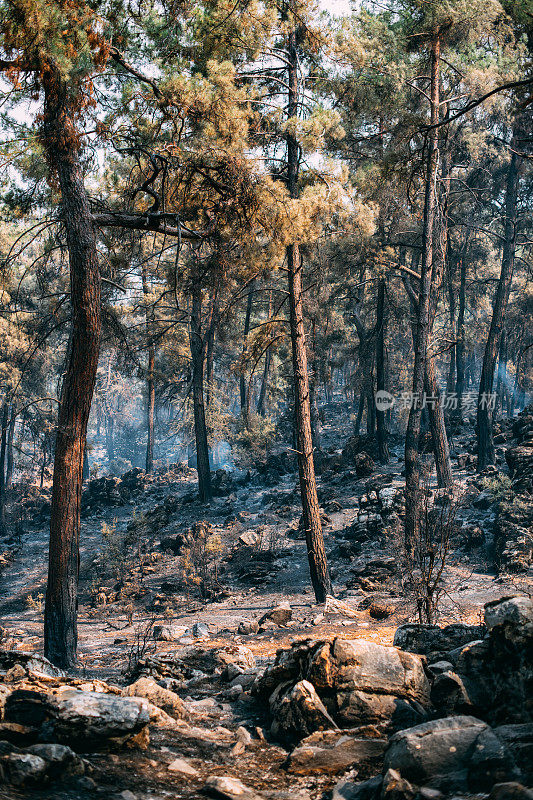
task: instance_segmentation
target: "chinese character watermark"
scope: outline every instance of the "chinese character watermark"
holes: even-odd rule
[[[442,409],[448,411],[456,411],[460,405],[463,412],[468,413],[475,411],[478,404],[481,409],[494,410],[497,396],[495,392],[489,393],[483,393],[478,397],[478,393],[474,391],[465,392],[460,399],[456,392],[444,392],[439,395],[428,394],[424,392],[418,395],[410,391],[404,391],[397,398],[392,394],[384,390],[379,390],[375,396],[375,404],[378,411],[386,412],[395,405],[399,408],[404,410],[412,408],[436,408],[439,404]]]

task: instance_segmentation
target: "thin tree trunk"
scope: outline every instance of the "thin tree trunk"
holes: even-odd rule
[[[202,289],[197,280],[192,286],[192,297],[189,335],[192,363],[192,380],[194,420],[199,494],[201,501],[208,502],[212,497],[212,489],[204,400],[204,345],[202,333]]]
[[[495,452],[493,438],[493,423],[491,407],[491,399],[497,354],[513,277],[516,239],[517,205],[519,174],[519,156],[517,152],[519,132],[519,124],[515,123],[511,148],[511,158],[508,169],[506,183],[504,237],[501,270],[495,298],[490,328],[485,348],[479,386],[477,417],[478,460],[477,468],[480,472],[488,465],[495,462]]]
[[[209,316],[206,334],[206,354],[205,358],[206,362],[205,378],[206,388],[206,398],[205,402],[207,408],[210,404],[212,391],[212,385],[214,369],[214,352],[215,334],[218,322],[219,308],[218,293],[219,287],[218,282],[213,291],[211,299]]]
[[[431,127],[428,137],[428,152],[425,194],[423,232],[423,244],[419,298],[417,306],[416,339],[414,354],[413,382],[412,386],[413,400],[409,414],[405,440],[405,466],[406,474],[405,497],[405,544],[408,555],[412,554],[415,544],[419,538],[421,504],[419,443],[422,397],[425,379],[430,328],[430,302],[434,249],[434,236],[436,205],[436,183],[438,164],[438,128]],[[438,124],[439,111],[439,69],[440,43],[438,34],[434,34],[431,46],[431,126]]]
[[[77,640],[77,606],[79,563],[79,536],[83,454],[86,443],[86,432],[97,371],[101,331],[100,302],[100,277],[95,233],[87,194],[85,190],[79,159],[79,143],[74,129],[66,88],[58,71],[51,69],[43,79],[45,95],[43,141],[50,165],[57,170],[61,197],[61,215],[66,234],[70,269],[70,298],[72,309],[72,326],[71,345],[62,389],[56,438],[52,496],[48,578],[45,606],[44,629],[44,651],[47,658],[59,667],[69,668],[76,662]]]
[[[355,423],[354,428],[354,436],[359,436],[360,432],[360,428],[362,420],[364,410],[365,400],[365,395],[363,391],[361,391],[359,396],[358,409]]]
[[[246,351],[248,334],[249,334],[253,300],[255,285],[255,278],[250,284],[248,293],[243,336],[242,365],[239,384],[240,384],[240,407],[241,413],[246,423],[247,416],[246,412],[247,408],[246,389],[246,381],[244,371],[244,358]]]
[[[5,504],[5,465],[6,459],[7,437],[9,404],[5,398],[2,408],[0,423],[1,427],[0,444],[0,537],[5,537],[7,534]]]
[[[437,380],[434,358],[429,356],[427,360],[425,380],[425,388],[426,394],[430,399],[428,414],[435,460],[437,479],[439,487],[449,487],[453,485],[453,480],[448,438],[446,433],[445,420],[441,400],[441,395]]]
[[[10,489],[12,485],[13,479],[14,461],[13,457],[14,435],[17,415],[15,405],[12,403],[11,413],[8,431],[7,444],[7,456],[6,454],[7,463],[5,485],[6,489]]]
[[[153,474],[154,446],[154,423],[155,401],[155,382],[154,378],[155,368],[155,345],[153,339],[153,311],[148,308],[148,300],[150,291],[145,260],[143,260],[141,268],[143,294],[145,302],[145,324],[148,347],[147,367],[146,376],[146,414],[147,442],[145,464],[145,469],[147,474]]]
[[[302,298],[302,261],[298,244],[294,243],[287,246],[290,323],[294,384],[298,463],[304,527],[305,531],[311,580],[317,602],[324,602],[327,595],[332,593],[332,589],[324,543],[314,468],[308,373]],[[296,32],[291,30],[288,37],[288,58],[289,62],[288,77],[288,118],[296,117],[298,110],[298,60],[296,40]],[[291,197],[295,199],[298,195],[299,146],[294,136],[288,133],[287,140],[288,188]]]
[[[465,326],[464,322],[466,302],[466,287],[467,265],[468,239],[468,234],[467,234],[461,256],[460,275],[459,300],[457,323],[456,345],[455,349],[456,355],[456,382],[455,389],[457,397],[457,406],[454,414],[454,418],[461,422],[462,420],[462,408],[463,396],[465,388]]]
[[[496,406],[494,412],[495,419],[501,415],[503,415],[506,393],[507,371],[507,341],[505,327],[502,331],[500,339],[499,354],[496,390]]]
[[[262,416],[265,416],[266,410],[266,401],[270,368],[271,356],[271,347],[268,347],[265,354],[265,359],[263,372],[260,391],[257,407],[257,413]]]
[[[455,318],[456,314],[455,289],[454,285],[455,265],[455,259],[451,257],[448,260],[448,269],[447,280],[450,328],[451,338],[455,339],[456,326],[456,322]],[[449,396],[454,390],[456,378],[456,341],[450,346],[450,357],[448,369],[446,392]],[[449,246],[447,250],[449,253]]]
[[[385,279],[381,278],[379,282],[377,307],[376,316],[376,368],[377,392],[381,392],[386,391],[385,378],[385,344],[387,321],[386,314],[385,287]],[[379,456],[381,463],[388,463],[389,459],[389,454],[387,441],[388,435],[386,420],[386,412],[377,407],[376,411],[377,433],[377,440]]]
[[[316,339],[316,322],[313,317],[311,324],[311,340],[312,344],[311,351],[311,369],[309,377],[310,405],[312,437],[315,450],[321,450],[321,438],[320,421],[316,396],[317,370]]]

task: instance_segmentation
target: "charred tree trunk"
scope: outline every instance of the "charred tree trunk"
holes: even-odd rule
[[[6,522],[5,499],[5,473],[6,459],[7,437],[8,421],[9,405],[7,399],[3,403],[0,422],[1,429],[0,442],[0,537],[5,537],[7,533]]]
[[[500,277],[496,292],[490,328],[485,348],[479,386],[477,415],[478,471],[482,471],[485,467],[495,462],[495,452],[493,438],[493,424],[491,402],[497,354],[513,277],[516,239],[517,217],[517,202],[519,175],[519,156],[517,151],[519,132],[516,122],[511,147],[511,158],[507,172],[505,202],[504,238]]]
[[[295,424],[297,436],[298,465],[304,524],[311,580],[317,602],[322,603],[332,591],[324,543],[314,468],[308,372],[303,313],[302,290],[302,261],[298,244],[294,243],[287,247],[290,323],[295,403]],[[296,117],[298,110],[298,61],[296,39],[296,33],[293,29],[288,35],[288,85],[288,118]],[[287,139],[288,188],[291,197],[295,199],[298,195],[299,146],[294,136],[289,133]]]
[[[240,388],[240,407],[241,413],[246,423],[247,413],[246,381],[244,371],[244,363],[247,345],[247,340],[250,328],[251,315],[252,311],[253,300],[255,284],[255,280],[252,280],[248,291],[247,302],[243,335],[243,345],[241,371],[239,384]]]
[[[270,369],[271,357],[271,347],[268,347],[265,354],[265,359],[260,391],[257,406],[257,413],[262,416],[265,416],[266,410],[266,402]]]
[[[446,432],[444,414],[441,401],[441,395],[436,375],[434,358],[428,355],[425,379],[425,387],[426,395],[430,398],[430,402],[428,414],[435,460],[437,479],[439,487],[449,487],[453,485],[453,480],[448,438]]]
[[[49,163],[57,172],[61,196],[61,215],[66,235],[70,269],[70,297],[72,309],[72,334],[58,414],[51,507],[49,563],[44,622],[44,655],[56,665],[63,668],[71,667],[76,662],[77,640],[77,608],[79,557],[79,535],[83,456],[86,443],[86,432],[97,371],[101,331],[100,278],[95,232],[79,159],[79,143],[75,131],[66,88],[58,71],[51,67],[43,79],[45,95],[43,130],[43,142]]]
[[[212,497],[212,491],[207,432],[204,401],[204,342],[202,332],[202,288],[197,280],[192,286],[191,311],[189,336],[192,364],[192,386],[198,481],[200,499],[204,502],[210,501]]]
[[[501,334],[500,341],[498,366],[496,390],[496,406],[494,412],[496,418],[503,414],[505,400],[507,392],[507,368],[508,352],[506,332],[504,327]]]
[[[13,404],[11,409],[11,413],[7,438],[7,452],[6,457],[7,463],[5,485],[6,489],[10,489],[12,485],[14,464],[13,452],[14,446],[14,435],[17,415],[15,405]]]
[[[456,344],[455,350],[456,354],[456,381],[455,390],[457,397],[457,406],[455,411],[454,418],[461,422],[462,420],[462,400],[465,388],[465,326],[464,322],[466,302],[467,250],[468,252],[468,236],[462,251],[460,270],[459,304],[458,306]]]
[[[381,392],[386,391],[385,370],[385,344],[387,321],[386,314],[385,283],[385,279],[381,278],[379,282],[376,318],[376,366],[377,392]],[[388,433],[386,421],[386,411],[377,407],[376,411],[377,433],[377,440],[379,456],[381,463],[386,464],[389,460],[389,454],[387,441],[388,437]]]
[[[438,164],[438,128],[431,127],[428,138],[428,153],[426,173],[423,230],[423,243],[419,297],[417,306],[416,337],[414,352],[413,382],[412,386],[413,400],[409,414],[405,440],[405,469],[406,473],[405,496],[406,501],[405,514],[405,544],[407,555],[412,554],[414,546],[419,538],[421,504],[419,442],[422,399],[427,362],[427,357],[430,329],[430,300],[432,281],[436,203],[436,184]],[[438,33],[435,33],[431,45],[431,126],[438,124],[439,113],[439,71],[440,43]]]
[[[309,377],[310,402],[312,437],[315,450],[320,450],[321,446],[321,439],[320,420],[316,396],[316,391],[318,367],[316,344],[316,322],[313,318],[311,325],[311,340],[312,344],[311,355],[311,371]]]
[[[148,347],[147,365],[146,374],[146,414],[147,442],[145,464],[145,469],[147,474],[153,474],[154,446],[154,425],[155,403],[155,346],[153,338],[153,309],[150,309],[148,303],[150,291],[145,260],[143,259],[141,270],[143,294],[145,302],[145,324]]]
[[[450,327],[449,328],[452,339],[455,339],[456,327],[456,308],[454,283],[455,271],[455,259],[449,256],[447,275],[447,280]],[[456,379],[456,341],[450,346],[450,357],[448,370],[446,391],[449,396],[454,390]]]

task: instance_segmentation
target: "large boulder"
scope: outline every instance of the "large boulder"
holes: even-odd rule
[[[423,721],[430,706],[430,686],[424,667],[424,660],[420,656],[364,640],[344,640],[336,637],[333,641],[299,643],[289,650],[279,652],[275,662],[256,683],[254,692],[265,699],[270,697],[270,706],[276,730],[284,732],[288,729],[286,722],[287,697],[292,699],[288,707],[293,708],[294,699],[290,692],[298,685],[297,699],[301,702],[300,689],[310,684],[328,715],[330,721],[328,727],[350,728],[372,724],[394,730]],[[294,740],[324,727],[325,717],[320,727],[310,728],[309,724],[302,724],[299,730],[292,724],[290,739]],[[291,714],[291,723],[295,722],[296,716]]]
[[[498,738],[486,723],[469,716],[455,716],[428,722],[394,734],[385,753],[384,768],[398,771],[402,777],[419,786],[427,786],[448,792],[455,791],[488,791],[495,783],[518,778],[520,774],[508,749]]]
[[[427,656],[430,661],[436,661],[443,657],[450,651],[483,637],[484,631],[482,626],[455,623],[442,628],[436,625],[425,625],[413,623],[407,623],[399,627],[395,632],[394,641],[395,646],[407,651]]]
[[[121,697],[117,695],[85,691],[68,688],[56,694],[21,689],[14,691],[7,699],[5,709],[5,720],[38,729],[40,741],[65,743],[82,750],[86,748],[105,744],[111,741],[120,744],[135,737],[139,742],[146,741],[147,727],[150,720],[149,704],[143,699],[135,697]]]

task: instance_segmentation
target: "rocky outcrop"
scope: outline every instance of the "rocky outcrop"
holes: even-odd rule
[[[492,724],[515,723],[528,723],[533,721],[533,600],[528,597],[502,598],[485,606],[485,629],[471,628],[472,635],[485,631],[484,636],[447,651],[440,648],[446,643],[453,644],[453,638],[449,636],[450,626],[439,631],[425,626],[403,626],[397,631],[394,642],[406,648],[428,653],[428,660],[442,658],[442,666],[435,664],[434,678],[431,694],[432,701],[441,714],[458,713],[470,713]],[[467,626],[463,626],[463,631],[456,631],[460,638],[467,633]]]
[[[430,689],[422,658],[393,647],[387,647],[364,640],[345,640],[336,638],[331,641],[300,644],[288,651],[279,651],[275,662],[256,683],[254,690],[258,696],[268,700],[273,718],[273,732],[285,740],[293,742],[315,731],[330,727],[352,728],[360,725],[378,724],[384,729],[397,729],[411,725],[424,719],[430,704]],[[291,709],[291,725],[287,724],[287,708]],[[312,696],[312,713],[308,713],[308,705]]]
[[[494,545],[496,564],[501,571],[515,573],[526,572],[533,561],[533,408],[529,406],[514,420],[512,429],[518,444],[505,450],[505,458],[508,465],[512,481],[512,494],[498,503],[498,511],[494,526]]]

